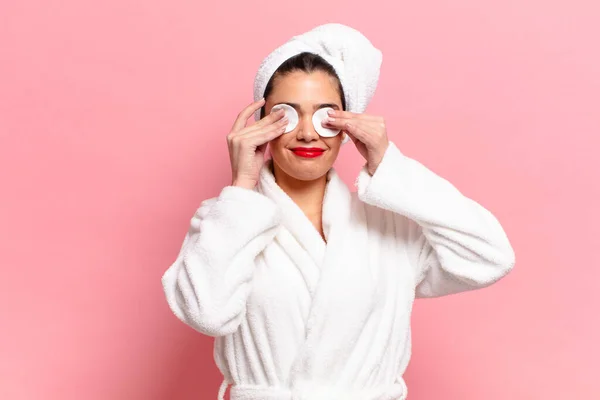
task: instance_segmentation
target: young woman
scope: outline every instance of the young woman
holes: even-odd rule
[[[311,52],[290,43],[296,54],[273,63],[275,71],[261,84],[257,73],[256,101],[240,112],[227,138],[232,170],[232,184],[223,188],[219,196],[203,201],[193,218],[179,255],[161,278],[168,304],[179,319],[205,335],[215,336],[215,360],[224,377],[219,399],[231,383],[231,400],[382,400],[405,399],[408,391],[402,377],[410,358],[411,341],[410,318],[414,297],[435,297],[485,287],[505,276],[514,266],[514,252],[500,224],[489,211],[462,193],[450,183],[404,153],[388,138],[383,117],[363,113],[374,88],[363,89],[349,75],[339,78],[361,62],[358,58],[378,55],[357,31],[339,24],[328,24],[316,30],[325,44]],[[347,136],[366,161],[356,180],[357,192],[350,192],[332,166]],[[327,40],[343,36],[346,50],[342,57],[347,64],[354,50],[356,64],[334,67],[335,44]],[[325,108],[330,110],[329,119],[314,118]],[[246,120],[254,114],[260,120],[246,128]],[[347,45],[350,40],[363,41],[357,49]],[[263,159],[268,145],[273,158]],[[267,62],[260,67],[267,72]]]

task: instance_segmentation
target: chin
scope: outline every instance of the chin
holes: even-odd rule
[[[334,163],[326,155],[320,156],[324,158],[310,159],[311,158],[304,159],[291,155],[291,157],[278,157],[273,153],[273,160],[284,173],[294,179],[304,181],[312,181],[320,178],[327,174]]]
[[[305,170],[301,171],[293,170],[289,172],[284,169],[285,172],[291,177],[297,180],[306,181],[311,181],[319,179],[327,173],[329,169],[313,170],[309,171]]]

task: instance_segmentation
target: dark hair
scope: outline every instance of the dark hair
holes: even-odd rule
[[[342,109],[346,111],[346,105],[344,92],[339,77],[331,64],[327,62],[324,58],[314,53],[308,52],[303,52],[288,59],[278,67],[269,80],[266,86],[263,96],[266,99],[273,89],[275,79],[295,71],[302,71],[307,73],[311,73],[315,71],[322,71],[334,78],[337,83],[337,88],[341,98],[342,105]],[[262,106],[260,114],[260,118],[265,117],[265,106]]]

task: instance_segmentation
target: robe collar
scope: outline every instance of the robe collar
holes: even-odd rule
[[[339,176],[336,170],[332,167],[327,173],[327,180],[322,207],[322,219],[323,231],[327,244],[312,223],[297,204],[289,197],[277,183],[272,172],[273,159],[268,159],[263,166],[260,173],[259,181],[256,187],[257,191],[268,197],[278,205],[282,212],[282,222],[285,228],[293,235],[296,240],[309,254],[318,267],[322,267],[324,262],[327,249],[332,242],[336,240],[334,231],[341,231],[350,218],[351,200],[351,193],[348,187]]]

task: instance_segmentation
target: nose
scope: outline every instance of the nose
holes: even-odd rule
[[[306,115],[299,119],[297,129],[296,135],[298,140],[300,140],[308,142],[316,140],[320,137],[314,128],[311,115]]]

